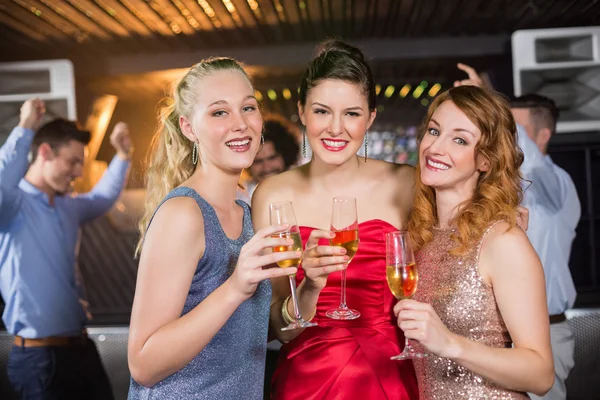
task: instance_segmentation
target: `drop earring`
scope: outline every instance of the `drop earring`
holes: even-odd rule
[[[196,165],[198,161],[198,142],[194,142],[192,154],[192,159],[193,165]]]
[[[367,160],[368,154],[368,130],[365,135],[364,146],[365,154],[365,158],[364,162],[368,161]]]
[[[306,144],[306,135],[305,131],[303,131],[302,148],[302,154],[303,158],[305,158],[307,157]]]

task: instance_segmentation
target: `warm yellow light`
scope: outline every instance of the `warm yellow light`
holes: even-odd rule
[[[432,97],[436,96],[438,92],[439,92],[442,87],[441,84],[437,83],[436,84],[432,86],[428,93],[429,96]]]
[[[412,95],[413,95],[414,98],[417,99],[420,97],[425,89],[424,90],[423,86],[417,86],[414,90]]]
[[[175,23],[172,23],[171,26],[172,31],[177,34],[181,33],[181,29],[179,25]]]
[[[400,91],[399,94],[402,98],[406,97],[409,93],[411,89],[411,85],[407,84],[405,84]]]
[[[232,4],[231,0],[222,0],[223,3],[229,12],[232,13],[236,11],[236,9],[234,5]]]
[[[273,101],[275,101],[277,99],[277,95],[275,91],[276,90],[270,89],[267,92],[268,97]]]
[[[284,88],[282,92],[284,99],[289,100],[291,99],[292,95],[291,96],[291,92],[288,88]]]
[[[387,98],[390,98],[393,94],[395,90],[395,87],[393,85],[389,85],[384,92],[384,96]]]

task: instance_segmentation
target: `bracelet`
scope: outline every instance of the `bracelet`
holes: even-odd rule
[[[292,296],[290,294],[284,301],[282,307],[282,317],[286,324],[291,324],[295,322],[295,318],[290,315],[288,309],[288,304]],[[316,314],[317,309],[316,306],[310,318],[305,321],[312,321]]]
[[[291,297],[291,295],[289,295],[284,301],[282,307],[282,315],[284,322],[288,325],[289,325],[295,322],[295,319],[291,317],[291,316],[288,311],[288,304]]]

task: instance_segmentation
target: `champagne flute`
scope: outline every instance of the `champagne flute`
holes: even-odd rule
[[[410,298],[416,292],[418,280],[418,272],[413,251],[406,231],[395,231],[386,234],[386,277],[389,288],[395,297],[399,300]],[[408,338],[405,337],[405,345],[402,353],[390,358],[393,360],[402,360],[426,357],[427,355],[415,351],[410,345]]]
[[[330,239],[330,245],[342,247],[346,249],[346,254],[349,258],[346,264],[346,268],[352,260],[357,252],[359,243],[357,210],[355,198],[347,197],[335,197],[333,200],[333,205],[331,221],[331,231],[335,234],[334,238]],[[360,317],[360,313],[356,310],[348,308],[346,301],[346,269],[341,271],[341,298],[339,307],[335,309],[330,310],[326,313],[327,317],[338,320],[352,320]]]
[[[270,215],[270,225],[279,225],[286,224],[290,227],[289,231],[274,234],[271,237],[292,239],[294,243],[290,246],[278,246],[272,248],[274,252],[298,251],[302,254],[302,241],[291,201],[271,203],[269,207]],[[312,322],[306,321],[301,317],[296,294],[296,276],[293,274],[289,276],[290,287],[294,310],[294,321],[280,330],[284,331],[303,328],[317,326],[317,324]],[[277,262],[278,266],[282,268],[294,267],[298,267],[302,259],[301,254],[300,258],[290,259]]]

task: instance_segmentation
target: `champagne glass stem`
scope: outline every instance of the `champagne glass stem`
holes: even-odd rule
[[[310,327],[317,326],[318,324],[314,322],[306,321],[302,318],[299,307],[298,302],[296,291],[296,284],[295,275],[290,275],[289,278],[292,299],[294,311],[294,320],[287,326],[280,329],[283,331],[285,331]]]
[[[346,302],[346,269],[344,269],[341,272],[341,297],[340,304],[339,308],[342,310],[347,310],[348,308]],[[346,264],[347,269],[348,264]]]
[[[296,320],[297,321],[301,321],[302,317],[300,313],[296,291],[296,278],[295,280],[296,274],[291,274],[293,275],[289,275],[289,278],[291,293],[293,304],[294,312],[294,316]]]

